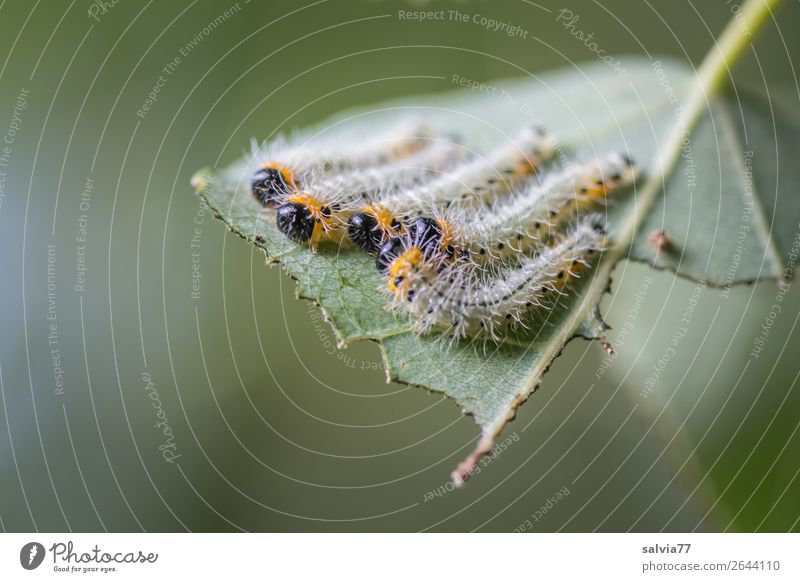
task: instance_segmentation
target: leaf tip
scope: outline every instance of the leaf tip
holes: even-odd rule
[[[202,168],[193,175],[190,181],[191,186],[198,192],[204,191],[208,184],[208,176],[214,171],[210,168]]]
[[[606,352],[610,357],[615,357],[615,351],[612,345],[608,339],[605,335],[601,335],[601,336],[597,338],[599,342]]]
[[[457,466],[455,470],[451,473],[451,478],[453,485],[457,488],[463,487],[465,483],[473,474],[476,470],[479,462],[481,458],[490,453],[494,444],[495,439],[495,435],[491,432],[484,431],[473,451],[461,462]]]
[[[453,485],[457,488],[462,488],[471,475],[477,463],[479,457],[473,460],[472,458],[474,451],[468,458],[461,462],[451,474],[451,478]]]

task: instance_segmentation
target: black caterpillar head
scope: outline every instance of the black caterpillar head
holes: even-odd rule
[[[374,216],[366,212],[359,212],[350,217],[347,230],[349,238],[355,245],[371,254],[375,254],[379,252],[381,245],[383,235]]]
[[[316,222],[310,210],[304,205],[298,202],[289,202],[278,207],[277,212],[276,224],[279,230],[292,241],[300,243],[305,242],[311,239]]]
[[[279,196],[289,193],[291,187],[281,169],[268,167],[261,168],[254,173],[251,180],[251,186],[252,196],[264,206],[269,206],[274,204]]]
[[[408,227],[410,237],[414,245],[418,247],[425,253],[433,253],[438,249],[442,239],[442,230],[436,220],[428,217],[418,217]]]
[[[403,242],[399,237],[391,239],[383,244],[377,252],[376,267],[380,273],[385,274],[387,273],[390,265],[405,249]]]
[[[594,218],[591,223],[591,227],[598,235],[603,236],[607,236],[607,231],[605,225],[601,222],[599,218]]]

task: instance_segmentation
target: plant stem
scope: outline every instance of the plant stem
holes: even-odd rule
[[[590,284],[581,299],[580,306],[566,323],[556,341],[549,342],[535,365],[529,372],[525,383],[526,391],[517,397],[520,404],[535,389],[546,369],[581,325],[592,318],[592,314],[608,287],[612,270],[627,251],[664,186],[667,178],[680,158],[683,144],[707,109],[709,102],[729,76],[731,68],[750,45],[755,35],[769,20],[773,12],[784,0],[746,0],[741,9],[737,11],[704,59],[697,72],[696,81],[684,103],[684,112],[673,130],[666,138],[660,151],[664,152],[656,162],[637,198],[637,211],[630,214],[599,264]],[[476,448],[452,475],[454,482],[460,486],[482,455],[490,451],[496,437],[514,413],[516,405],[509,410],[508,418],[500,418],[485,427]]]
[[[730,76],[731,67],[735,64],[750,45],[755,35],[766,23],[773,12],[783,0],[747,0],[739,12],[732,18],[699,67],[695,83],[684,104],[684,114],[679,120],[672,133],[668,135],[660,151],[665,152],[653,167],[653,171],[641,191],[637,201],[637,212],[623,225],[614,247],[607,254],[603,262],[612,266],[619,260],[632,242],[638,230],[661,191],[667,178],[679,160],[684,140],[689,138],[692,131],[703,114],[707,111],[710,99],[715,96],[725,79]]]
[[[744,52],[751,44],[754,37],[765,25],[783,0],[747,0],[745,4],[728,24],[713,47],[705,57],[698,74],[698,85],[705,87],[705,91],[711,94],[716,93],[722,83],[729,74],[731,66],[736,64]]]

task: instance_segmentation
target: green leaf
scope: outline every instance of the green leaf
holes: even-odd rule
[[[657,67],[643,59],[628,59],[626,77],[602,63],[499,84],[487,92],[463,90],[441,96],[406,99],[343,114],[319,127],[365,135],[412,110],[424,111],[443,132],[455,132],[480,152],[513,134],[523,123],[540,122],[557,136],[566,155],[575,160],[613,149],[627,150],[644,166],[644,175],[632,197],[609,208],[610,235],[619,244],[564,301],[523,336],[509,338],[500,345],[466,341],[454,346],[434,335],[418,336],[411,332],[409,319],[389,313],[373,260],[355,250],[322,245],[317,255],[284,239],[272,224],[263,220],[248,191],[249,178],[256,166],[247,158],[222,170],[202,170],[192,180],[200,195],[230,229],[264,251],[269,262],[278,262],[297,282],[298,296],[318,302],[343,345],[368,339],[380,342],[390,379],[446,394],[477,421],[482,433],[474,452],[453,472],[456,483],[468,476],[475,462],[490,449],[497,435],[539,384],[545,372],[571,338],[602,339],[604,327],[597,304],[607,290],[613,264],[627,252],[631,258],[654,263],[655,251],[647,236],[651,229],[663,229],[673,243],[669,252],[660,253],[654,264],[717,285],[777,276],[783,271],[778,249],[787,250],[783,234],[776,244],[767,228],[774,205],[761,206],[760,191],[746,186],[743,174],[745,145],[741,141],[733,108],[723,100],[712,101],[697,131],[687,133],[690,154],[671,172],[670,155],[677,161],[681,142],[675,136],[676,127],[690,131],[699,114],[681,106],[697,89],[697,80],[683,65],[666,60]],[[736,233],[745,204],[751,203],[755,217],[746,246],[736,249]],[[684,170],[690,163],[696,168],[691,188]],[[777,184],[765,182],[761,189],[775,195]],[[756,131],[751,131],[747,149],[755,149]],[[738,267],[732,274],[728,267],[735,253]],[[754,183],[764,182],[761,175],[753,175]]]
[[[780,200],[786,212],[782,225],[776,223],[778,155],[796,151],[798,136],[794,125],[782,120],[783,133],[780,145],[774,135],[769,135],[774,123],[765,110],[768,105],[740,94],[740,101],[732,97],[718,98],[709,104],[707,115],[701,120],[684,150],[690,155],[684,155],[668,181],[664,195],[645,221],[632,249],[631,258],[651,263],[660,268],[669,268],[690,279],[704,281],[714,286],[727,287],[733,284],[783,276],[783,257],[790,251],[792,232],[797,230],[797,223],[786,218],[800,215],[796,197],[784,196]],[[669,251],[657,253],[648,239],[652,231],[665,230],[671,242]],[[786,159],[780,168],[785,192],[793,191],[792,165]]]

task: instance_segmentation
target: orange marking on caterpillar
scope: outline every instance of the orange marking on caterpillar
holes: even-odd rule
[[[418,247],[413,247],[405,251],[392,262],[389,267],[388,284],[389,290],[393,293],[397,293],[400,285],[420,263],[422,258],[422,252]]]

